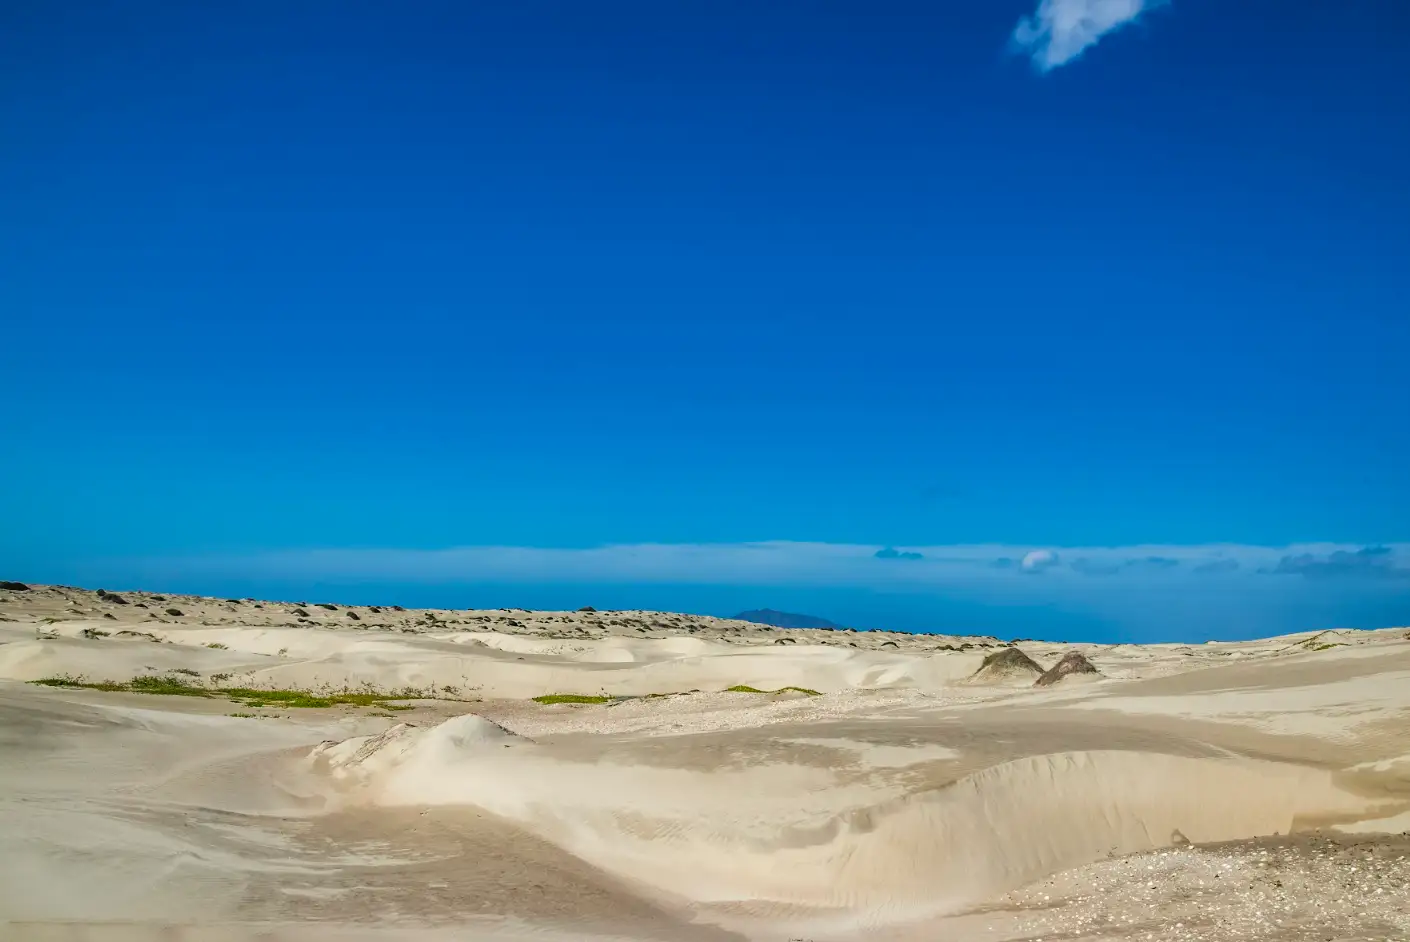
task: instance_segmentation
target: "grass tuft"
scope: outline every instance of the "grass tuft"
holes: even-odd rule
[[[126,685],[109,683],[91,683],[83,682],[80,678],[64,675],[35,680],[30,683],[44,686],[64,688],[78,688],[111,691],[127,690]]]
[[[151,675],[135,677],[126,686],[129,691],[152,694],[177,696],[210,697],[212,692],[206,688],[197,686],[185,677],[174,674],[166,675]]]

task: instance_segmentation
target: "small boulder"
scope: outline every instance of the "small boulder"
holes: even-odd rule
[[[30,586],[21,582],[13,581],[0,581],[0,589],[15,591],[30,591]]]
[[[1060,683],[1101,679],[1102,675],[1083,654],[1077,651],[1070,651],[1054,666],[1037,678],[1034,686],[1048,686]]]

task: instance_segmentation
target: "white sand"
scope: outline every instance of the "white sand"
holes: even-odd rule
[[[756,939],[1111,938],[1389,938],[1410,928],[1405,895],[1373,892],[1353,914],[1340,905],[1345,887],[1317,880],[1360,852],[1326,851],[1311,835],[1351,835],[1375,850],[1383,883],[1410,875],[1403,847],[1378,834],[1410,828],[1410,641],[1402,628],[1207,645],[1077,646],[1105,677],[1038,690],[1008,674],[987,684],[972,677],[997,639],[769,629],[718,619],[655,613],[416,612],[120,593],[125,604],[76,588],[0,592],[0,920],[4,939]],[[195,686],[414,696],[406,702],[298,708],[218,696],[173,696],[28,684],[41,679],[121,683],[157,675]],[[1281,881],[1212,885],[1211,866],[1253,873],[1275,834],[1280,871],[1301,887],[1298,907],[1273,920]],[[1024,642],[1020,647],[1046,670],[1072,646]],[[609,703],[542,705],[527,698],[549,694],[610,695]],[[1122,880],[1159,865],[1162,877],[1137,894]],[[727,692],[732,685],[820,692]],[[1195,910],[1178,902],[1199,891],[1207,900]]]

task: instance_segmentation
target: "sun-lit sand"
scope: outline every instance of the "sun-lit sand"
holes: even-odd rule
[[[1410,640],[1406,629],[1328,632],[1233,643],[1104,646],[1019,642],[1020,653],[995,638],[773,628],[714,618],[645,612],[405,611],[399,608],[213,599],[37,586],[0,590],[0,938],[48,940],[680,940],[1393,939],[1410,931]]]

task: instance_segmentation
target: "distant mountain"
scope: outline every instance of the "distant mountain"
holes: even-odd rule
[[[742,612],[734,616],[735,619],[760,624],[783,628],[822,629],[838,629],[842,627],[827,620],[812,616],[765,609]]]

